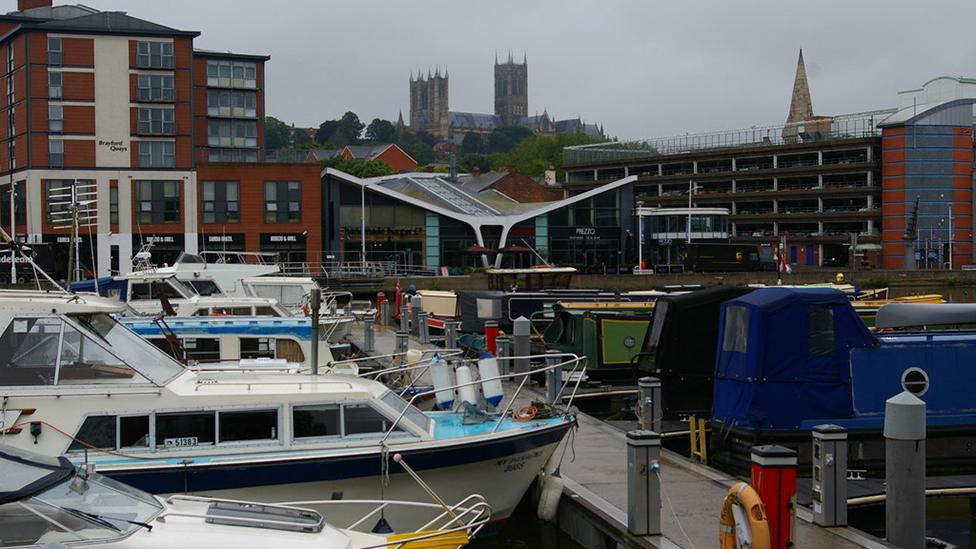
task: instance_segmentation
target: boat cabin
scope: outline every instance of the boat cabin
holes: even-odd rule
[[[543,333],[543,339],[547,348],[587,357],[587,373],[590,377],[605,380],[620,378],[633,382],[635,366],[633,359],[637,356],[655,310],[655,302],[570,302],[553,304],[553,320]]]

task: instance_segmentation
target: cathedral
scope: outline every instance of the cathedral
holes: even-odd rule
[[[482,113],[449,111],[449,80],[447,70],[442,75],[439,68],[432,73],[428,70],[426,76],[419,72],[410,76],[410,108],[409,129],[413,132],[425,132],[440,140],[460,144],[465,134],[471,132],[485,136],[497,128],[509,126],[524,126],[538,135],[553,135],[567,133],[585,133],[595,138],[605,138],[602,126],[584,123],[579,117],[574,119],[556,120],[544,110],[542,114],[528,116],[528,70],[526,56],[520,64],[509,54],[507,61],[500,64],[496,56],[494,67],[494,114]]]

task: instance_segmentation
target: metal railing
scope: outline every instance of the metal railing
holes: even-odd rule
[[[545,358],[571,357],[572,359],[519,373],[513,372],[444,387],[438,387],[414,394],[389,428],[380,442],[384,443],[396,429],[402,419],[411,408],[415,408],[414,404],[417,399],[433,395],[440,391],[452,391],[464,387],[479,385],[487,381],[501,381],[519,377],[523,378],[519,387],[509,400],[508,405],[504,408],[491,432],[495,433],[517,398],[529,376],[550,371],[550,370],[573,364],[573,368],[557,394],[557,400],[580,365],[582,358],[572,353],[550,353],[546,354],[511,357],[496,357],[498,361],[507,360]],[[579,382],[585,373],[585,367],[583,367],[567,407],[571,406],[579,386]]]
[[[873,137],[880,135],[879,123],[897,109],[886,109],[811,120],[797,123],[726,130],[617,142],[610,142],[566,147],[563,151],[564,165],[644,158],[720,148],[733,148]]]
[[[169,517],[180,517],[200,519],[206,521],[224,521],[249,524],[255,527],[276,526],[301,531],[310,527],[321,529],[325,522],[324,517],[317,511],[306,506],[338,507],[372,506],[374,508],[347,526],[331,525],[345,530],[354,531],[371,518],[389,509],[408,508],[442,511],[416,530],[414,535],[400,538],[394,541],[368,546],[361,549],[378,549],[384,547],[398,547],[439,537],[452,533],[466,531],[469,537],[476,535],[491,518],[491,507],[483,496],[476,494],[469,495],[458,503],[446,508],[437,503],[430,503],[395,500],[310,500],[276,503],[260,503],[238,500],[179,494],[170,496],[165,501],[169,505],[182,501],[194,503],[220,503],[247,506],[258,505],[263,508],[318,515],[318,522],[312,525],[305,521],[272,519],[265,517],[248,517],[233,513],[222,515],[211,510],[204,512],[178,511],[169,508],[157,518],[162,521]]]

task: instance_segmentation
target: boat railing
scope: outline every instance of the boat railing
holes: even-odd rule
[[[573,353],[547,353],[545,354],[505,357],[495,357],[499,360],[536,359],[558,359],[570,357],[568,360],[564,360],[524,372],[509,372],[487,378],[482,378],[445,387],[438,387],[412,395],[407,406],[402,409],[380,442],[384,443],[398,427],[399,423],[408,411],[413,407],[418,399],[430,396],[442,391],[452,391],[464,387],[480,385],[485,382],[497,380],[501,381],[522,378],[519,386],[500,415],[491,432],[495,433],[513,405],[530,376],[543,373],[572,364],[573,368],[555,396],[555,400],[551,404],[555,405],[564,390],[581,364],[582,358]],[[571,399],[567,404],[567,408],[571,405],[579,386],[579,382],[585,373],[585,367],[578,378]]]
[[[292,386],[297,385],[300,392],[305,385],[335,385],[344,387],[350,390],[354,390],[353,384],[347,381],[325,380],[320,376],[295,376],[299,381],[285,381],[281,382],[267,381],[227,381],[214,378],[206,378],[198,379],[194,391],[198,391],[202,388],[219,387],[246,386],[248,391],[252,390],[252,386],[264,387],[273,386]]]
[[[251,523],[255,526],[273,526],[296,529],[321,528],[325,520],[321,514],[308,507],[369,506],[373,508],[348,525],[332,525],[347,530],[355,530],[367,521],[389,509],[410,508],[441,512],[417,529],[415,536],[400,536],[394,541],[369,546],[361,549],[376,549],[392,546],[400,546],[446,535],[453,532],[467,531],[470,538],[478,533],[491,518],[491,507],[483,496],[474,494],[447,508],[435,503],[394,500],[376,500],[372,499],[354,500],[337,499],[323,500],[309,500],[275,503],[260,503],[222,498],[214,498],[182,494],[168,496],[166,503],[171,505],[182,501],[194,503],[220,503],[247,506],[257,505],[263,508],[304,513],[314,513],[320,517],[318,523],[310,524],[306,521],[296,521],[242,516],[238,514],[221,515],[210,510],[203,512],[180,511],[169,509],[158,518],[164,521],[169,517],[195,518],[210,521],[224,520],[239,523]]]

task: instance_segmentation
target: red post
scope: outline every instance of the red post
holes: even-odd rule
[[[498,322],[492,321],[486,321],[484,325],[485,326],[484,331],[486,347],[487,351],[497,356],[497,345],[496,343],[499,332]]]
[[[378,292],[376,296],[376,310],[378,311],[382,308],[382,303],[387,301],[387,298],[384,292]]]
[[[765,508],[770,531],[771,549],[788,549],[793,547],[793,527],[795,515],[797,456],[796,451],[780,446],[772,445],[754,446],[751,451],[752,464],[751,469],[752,474],[751,485],[759,495]]]

